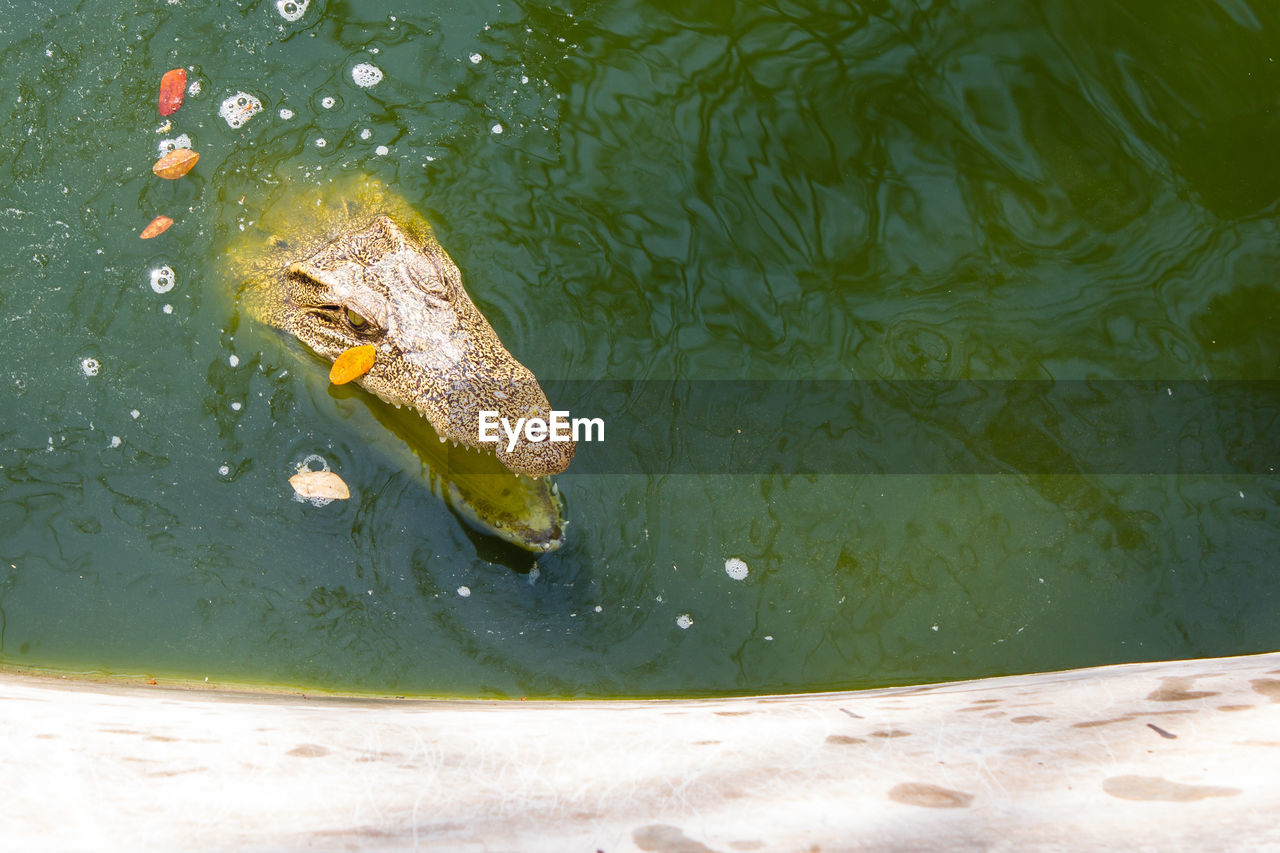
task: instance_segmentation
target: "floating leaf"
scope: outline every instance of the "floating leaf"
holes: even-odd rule
[[[344,384],[358,378],[368,372],[374,364],[376,357],[376,348],[372,345],[363,345],[348,349],[339,355],[331,367],[330,380],[332,384]]]
[[[140,239],[151,239],[161,234],[169,228],[173,223],[172,219],[163,215],[158,215],[144,228],[140,235]]]
[[[299,497],[304,499],[325,501],[332,500],[345,500],[350,498],[350,492],[346,483],[336,474],[330,471],[312,471],[308,470],[300,472],[289,478],[290,484]]]
[[[158,103],[159,112],[161,116],[167,116],[177,111],[183,102],[186,86],[187,77],[185,69],[177,68],[169,71],[164,74],[161,81]]]
[[[180,148],[172,151],[165,155],[153,165],[153,171],[157,176],[167,179],[177,179],[187,174],[194,166],[199,158],[199,154],[190,149]]]

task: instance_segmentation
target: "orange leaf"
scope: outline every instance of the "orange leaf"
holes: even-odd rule
[[[349,486],[336,474],[328,471],[308,471],[298,472],[289,479],[290,484],[298,496],[305,499],[316,499],[324,501],[335,500],[346,500],[350,498]]]
[[[364,345],[351,348],[340,354],[331,367],[330,380],[332,384],[344,384],[358,378],[368,372],[374,364],[376,356],[376,348],[372,345]]]
[[[179,148],[168,153],[153,165],[153,171],[157,176],[167,179],[177,179],[188,173],[194,166],[199,158],[199,154],[189,149]]]
[[[159,112],[161,116],[167,116],[177,111],[182,104],[185,92],[187,75],[185,69],[177,68],[169,71],[164,74],[161,81],[158,103]]]
[[[168,229],[173,223],[172,219],[163,215],[158,215],[144,228],[140,235],[140,239],[150,239],[159,235]]]

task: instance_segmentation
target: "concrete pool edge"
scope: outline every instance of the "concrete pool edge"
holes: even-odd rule
[[[170,849],[195,847],[546,850],[787,850],[1059,847],[1103,849],[1124,845],[1213,849],[1280,847],[1274,812],[1280,785],[1280,652],[1252,656],[1135,664],[856,692],[714,699],[549,701],[399,700],[131,687],[0,673],[0,764],[11,783],[0,812],[5,837],[18,848]]]

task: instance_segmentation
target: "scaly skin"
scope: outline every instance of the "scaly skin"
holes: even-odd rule
[[[458,269],[431,234],[425,222],[405,202],[373,181],[359,181],[274,205],[230,257],[232,272],[245,286],[241,296],[256,319],[289,333],[329,362],[354,345],[373,344],[377,350],[375,364],[356,382],[385,402],[415,410],[429,421],[442,442],[449,441],[493,455],[510,471],[536,477],[562,472],[576,451],[573,442],[529,442],[522,434],[508,451],[506,437],[498,443],[481,443],[478,438],[478,412],[494,410],[514,424],[518,418],[549,417],[551,406],[533,374],[510,354],[464,290]],[[519,486],[514,476],[485,476],[470,479],[471,495],[456,477],[440,490],[474,520],[489,531],[532,550],[550,550],[562,542],[562,521],[553,487]],[[450,479],[429,457],[431,448],[418,447],[419,453],[443,478]]]

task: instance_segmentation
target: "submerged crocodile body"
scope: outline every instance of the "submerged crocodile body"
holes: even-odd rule
[[[481,443],[478,426],[480,411],[491,411],[515,424],[519,418],[548,418],[552,408],[533,374],[510,354],[464,290],[459,270],[435,239],[425,221],[402,200],[375,182],[362,180],[350,185],[303,191],[304,198],[292,197],[266,211],[253,234],[231,254],[232,272],[243,284],[242,300],[256,319],[285,331],[330,363],[351,347],[372,343],[377,353],[372,368],[356,381],[380,400],[423,416],[432,429],[415,429],[412,421],[387,408],[374,412],[385,425],[410,445],[431,471],[434,486],[459,511],[487,531],[533,551],[552,550],[564,540],[558,491],[544,477],[564,471],[575,451],[573,442],[530,441],[522,434],[513,442]],[[444,452],[445,443],[475,448],[476,453]]]

